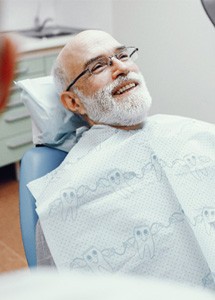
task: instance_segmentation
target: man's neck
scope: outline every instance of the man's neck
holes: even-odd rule
[[[125,130],[134,130],[141,129],[143,127],[143,123],[141,123],[139,124],[127,126],[122,126],[108,125],[118,129]]]
[[[90,126],[91,127],[94,125],[107,125],[118,129],[125,130],[134,130],[141,129],[143,126],[143,122],[138,124],[127,126],[115,125],[100,123],[95,122],[86,116],[85,117],[84,119],[88,122],[88,123]]]

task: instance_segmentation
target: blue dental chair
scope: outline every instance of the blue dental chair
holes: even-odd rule
[[[30,115],[32,123],[32,139],[34,143],[39,145],[27,151],[22,158],[20,172],[20,221],[23,244],[27,260],[29,267],[33,267],[37,265],[36,252],[36,226],[38,218],[35,209],[35,200],[32,196],[26,185],[31,181],[45,175],[60,165],[67,153],[56,148],[59,144],[66,149],[72,148],[73,144],[72,138],[75,134],[76,129],[86,125],[87,123],[77,116],[73,115],[70,111],[63,108],[54,84],[52,76],[46,76],[35,78],[25,79],[17,82],[17,86],[22,89],[21,99]],[[52,144],[55,149],[43,145],[48,143]]]
[[[36,225],[38,218],[37,214],[35,210],[35,200],[26,185],[31,181],[40,177],[46,174],[54,169],[59,166],[64,159],[67,154],[68,153],[57,149],[51,148],[44,146],[39,146],[41,147],[36,147],[29,150],[25,153],[21,161],[20,176],[19,194],[20,214],[20,220],[22,239],[26,257],[29,268],[37,266],[36,251],[36,241],[35,237],[36,229]]]

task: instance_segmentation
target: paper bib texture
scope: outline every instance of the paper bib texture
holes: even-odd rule
[[[126,131],[115,129],[109,126],[97,125],[86,132],[78,143],[70,152],[60,167],[39,180],[32,182],[29,186],[37,201],[37,210],[46,239],[55,262],[58,268],[75,269],[92,272],[113,273],[119,272],[151,276],[171,279],[196,285],[201,285],[214,288],[215,264],[215,130],[213,125],[181,117],[160,115],[149,118],[143,129],[132,131]]]

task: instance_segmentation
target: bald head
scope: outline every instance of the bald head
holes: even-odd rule
[[[71,38],[71,39],[62,50],[59,55],[58,59],[64,67],[68,63],[68,59],[71,59],[71,62],[76,63],[77,58],[83,58],[86,54],[87,50],[93,47],[94,46],[99,46],[104,47],[104,41],[107,40],[112,40],[116,42],[117,44],[117,41],[109,34],[103,31],[95,30],[86,30],[78,34]]]
[[[100,48],[101,48],[101,54],[107,46],[108,49],[109,44],[112,43],[117,46],[121,45],[111,36],[111,35],[103,31],[95,30],[86,30],[72,37],[68,43],[64,47],[59,54],[55,65],[53,69],[53,74],[55,78],[55,82],[57,86],[59,93],[61,93],[71,81],[74,78],[83,70],[85,62],[92,57],[94,52]]]

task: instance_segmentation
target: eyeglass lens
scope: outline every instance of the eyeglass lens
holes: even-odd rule
[[[104,57],[99,59],[88,66],[88,69],[91,74],[96,74],[102,72],[109,64],[110,66],[110,61],[111,61],[113,57],[115,57],[119,60],[122,61],[126,61],[130,59],[134,60],[132,61],[136,60],[137,56],[137,53],[138,49],[136,48],[130,47],[132,48],[126,48],[117,52],[114,56],[110,57]]]

